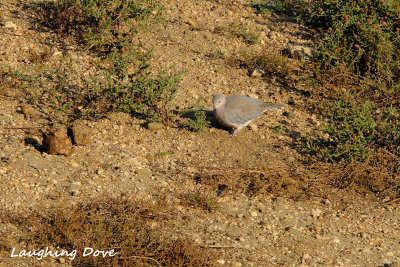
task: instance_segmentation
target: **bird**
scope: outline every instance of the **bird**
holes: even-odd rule
[[[269,110],[284,108],[288,106],[287,104],[275,104],[268,102],[264,102],[251,98],[247,96],[239,95],[233,95],[225,96],[222,94],[216,94],[213,98],[213,112],[215,117],[219,123],[225,126],[232,128],[231,135],[233,136],[237,134],[242,128],[246,126],[254,119],[259,117],[263,113]]]

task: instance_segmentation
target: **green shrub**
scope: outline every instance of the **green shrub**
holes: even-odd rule
[[[186,109],[182,112],[181,116],[188,119],[184,124],[185,127],[191,131],[199,132],[205,130],[203,129],[209,128],[211,124],[209,119],[207,118],[207,114],[205,109],[203,105],[200,103],[206,100],[203,98],[198,98],[193,106],[190,107]]]
[[[316,46],[317,50],[315,59],[323,69],[340,68],[345,67],[353,73],[368,77],[373,76],[377,79],[384,79],[389,87],[399,89],[400,65],[400,5],[397,1],[391,0],[383,0],[379,1],[367,0],[359,0],[353,1],[337,0],[325,1],[317,0],[309,4],[303,3],[300,17],[306,23],[321,29],[322,37]]]
[[[253,31],[249,30],[247,25],[245,24],[239,23],[241,24],[233,23],[232,28],[234,33],[237,37],[242,39],[246,44],[254,45],[254,44],[258,43],[260,35],[258,31]]]
[[[91,51],[96,63],[95,67],[89,77],[84,77],[84,84],[75,92],[79,97],[72,99],[67,97],[66,92],[70,90],[69,82],[74,71],[70,68],[66,68],[55,78],[57,85],[51,94],[58,98],[56,103],[61,103],[58,109],[63,113],[67,121],[76,119],[76,114],[88,116],[94,116],[105,111],[112,110],[127,112],[152,120],[168,120],[169,114],[167,107],[176,94],[176,86],[181,74],[169,75],[164,72],[160,73],[154,73],[150,71],[151,51],[137,41],[137,35],[152,23],[156,23],[162,20],[163,7],[153,0],[84,0],[59,0],[54,2],[50,1],[37,4],[41,21],[43,25],[52,29],[63,36],[73,36],[78,43],[83,44],[86,49]],[[79,112],[74,108],[79,106],[82,108]]]
[[[381,147],[385,147],[395,153],[399,153],[396,149],[400,144],[400,125],[399,116],[394,108],[378,109],[368,102],[365,102],[362,106],[358,106],[352,101],[347,101],[339,100],[334,103],[331,108],[331,116],[328,123],[325,128],[325,132],[330,135],[332,141],[316,142],[307,142],[306,147],[309,153],[316,154],[319,158],[331,161],[341,161],[350,162],[353,160],[365,160],[369,153]]]
[[[253,0],[250,4],[250,6],[256,10],[258,14],[270,14],[274,13],[283,14],[293,14],[293,4],[291,1],[283,0],[285,1],[279,0]]]
[[[115,48],[122,48],[128,43],[132,43],[139,30],[145,28],[147,24],[156,22],[160,20],[163,8],[156,1],[150,0],[86,0],[82,1],[76,0],[59,0],[55,2],[50,1],[39,4],[40,9],[41,19],[44,25],[60,33],[67,34],[72,34],[80,42],[84,43],[87,48],[100,52],[108,52]]]

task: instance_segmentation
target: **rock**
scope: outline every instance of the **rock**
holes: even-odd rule
[[[217,263],[221,265],[224,265],[225,264],[225,260],[221,259],[217,260]]]
[[[6,21],[4,24],[4,27],[7,28],[12,29],[16,29],[17,27],[18,26],[14,23],[10,21]]]
[[[151,122],[153,123],[148,123],[147,126],[148,129],[152,131],[156,131],[160,130],[164,128],[164,125],[160,123]]]
[[[260,77],[266,73],[262,70],[258,68],[256,68],[254,69],[250,72],[250,77]]]
[[[312,215],[313,219],[316,219],[321,215],[322,211],[320,209],[316,208],[317,209],[312,209]]]
[[[296,58],[302,58],[302,57],[307,59],[311,58],[313,54],[313,50],[312,48],[308,46],[296,45],[289,44],[286,49],[283,50],[283,53],[291,57]]]
[[[60,130],[56,129],[52,129],[47,132],[48,133],[43,133],[43,143],[42,141],[43,147],[42,145],[43,152],[54,155],[62,155],[69,156],[74,152],[74,148],[72,147],[72,143],[68,135]]]
[[[31,113],[31,109],[28,105],[24,104],[23,103],[20,107],[21,113],[25,115],[26,116],[30,114]]]
[[[323,261],[324,266],[325,265],[329,265],[333,264],[334,260],[330,258],[326,259]]]
[[[257,132],[258,130],[258,128],[256,124],[250,124],[249,127],[250,127],[252,131]]]
[[[193,21],[189,19],[185,22],[188,24],[193,27],[196,27],[196,23]]]
[[[311,256],[308,254],[304,254],[301,260],[302,264],[306,264],[309,262],[307,261],[311,259]]]
[[[258,216],[258,212],[256,211],[251,211],[250,214],[252,217],[257,217]]]
[[[83,122],[79,121],[73,123],[72,128],[68,129],[68,133],[72,140],[74,144],[81,146],[85,145],[89,143],[90,143],[91,138],[91,134],[90,130]]]
[[[282,113],[282,115],[287,117],[288,118],[292,118],[290,119],[295,118],[295,113],[291,111],[286,111]]]
[[[152,175],[152,174],[151,170],[147,169],[138,169],[134,172],[140,177],[151,177]]]

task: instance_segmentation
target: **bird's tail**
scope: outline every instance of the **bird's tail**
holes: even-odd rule
[[[263,112],[265,112],[269,110],[284,108],[288,106],[287,104],[275,104],[267,102],[263,103],[263,108],[264,108]]]

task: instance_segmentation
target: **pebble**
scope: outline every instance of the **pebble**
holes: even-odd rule
[[[225,264],[225,260],[221,259],[217,260],[217,263],[221,265],[224,265]]]
[[[288,118],[292,118],[291,119],[296,117],[294,112],[292,111],[286,111],[282,113],[282,115]]]
[[[21,113],[25,115],[29,115],[31,113],[31,109],[28,105],[22,104],[20,107]]]
[[[318,209],[312,209],[312,216],[315,220],[316,219],[320,216],[322,212],[321,210],[317,208]]]
[[[258,216],[258,212],[254,211],[252,211],[251,210],[250,215],[254,217]]]
[[[258,128],[256,124],[250,124],[249,127],[250,127],[252,131],[257,132],[258,130]]]
[[[266,72],[261,69],[257,68],[253,69],[250,73],[250,77],[262,77],[262,75],[266,74],[264,73]]]
[[[151,170],[147,169],[137,169],[135,172],[138,176],[143,178],[147,177],[151,177],[152,175],[152,174]]]
[[[15,29],[17,28],[17,25],[14,23],[10,21],[6,21],[4,24],[5,29],[6,28]]]
[[[147,126],[148,129],[152,131],[156,131],[160,130],[164,128],[164,125],[160,123],[151,122],[153,123],[148,123]]]
[[[70,129],[70,136],[72,137],[72,141],[77,145],[82,146],[87,144],[90,143],[91,138],[92,134],[89,128],[81,122],[77,121],[79,122],[75,122]]]
[[[289,44],[286,50],[289,55],[296,58],[301,57],[303,57],[307,59],[311,58],[313,54],[313,50],[312,48],[308,46],[296,45]]]
[[[192,26],[192,27],[196,27],[196,23],[192,20],[189,19],[185,22],[188,24]]]
[[[311,259],[311,256],[308,254],[304,254],[301,260],[302,264],[307,264],[307,261]]]

